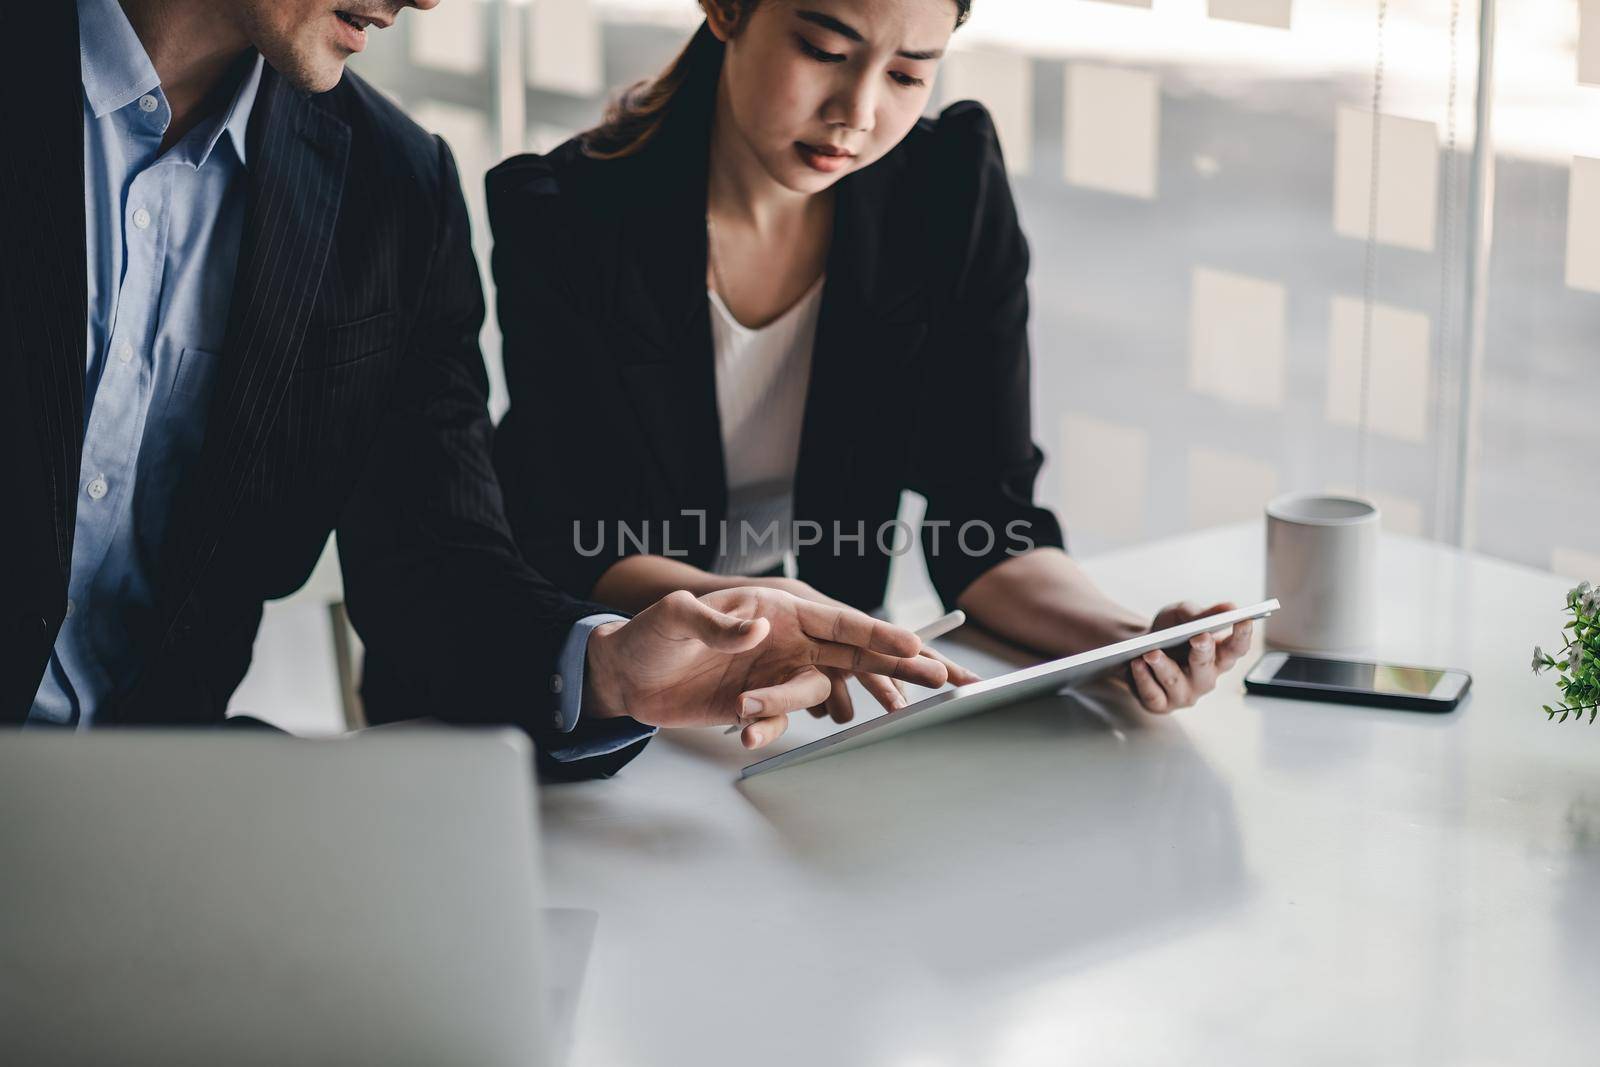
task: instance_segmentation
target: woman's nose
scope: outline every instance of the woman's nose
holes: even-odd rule
[[[850,80],[830,101],[828,110],[823,117],[830,125],[841,126],[853,132],[870,132],[874,125],[875,102],[875,92],[872,79],[866,76]]]

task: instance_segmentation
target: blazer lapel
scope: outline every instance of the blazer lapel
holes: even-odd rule
[[[305,338],[308,320],[334,237],[350,144],[350,127],[289,85],[268,66],[249,128],[246,210],[222,359],[209,412],[201,464],[181,503],[165,587],[169,622],[204,570],[241,496],[265,434],[277,415]]]
[[[896,177],[905,160],[898,150],[862,173],[848,177],[837,186],[834,227],[804,416],[795,494],[795,517],[821,522],[829,518],[826,502],[840,499],[840,487],[852,484],[859,446],[872,427],[880,426],[897,393],[905,388],[908,363],[928,334],[928,318],[923,277],[928,258],[918,253],[924,237],[914,222],[917,213],[896,199]],[[893,250],[893,262],[886,262],[885,251]]]
[[[705,283],[707,248],[703,192],[697,206],[686,205],[669,216],[674,222],[687,221],[689,225],[666,227],[652,241],[657,256],[647,266],[645,280],[656,292],[669,339],[671,387],[654,395],[647,423],[653,439],[661,444],[661,456],[679,498],[720,511],[726,507],[725,461],[716,391],[715,366],[709,304]]]
[[[9,294],[14,321],[9,326],[16,343],[15,357],[23,361],[49,500],[25,503],[18,511],[21,521],[46,523],[64,589],[70,569],[82,440],[87,309],[85,214],[83,194],[83,98],[75,3],[27,5],[20,25],[8,22],[3,53],[12,54],[8,69],[31,71],[42,82],[0,109],[8,118],[8,150],[0,155],[0,186],[8,212],[0,256],[0,280]]]
[[[637,273],[639,298],[652,309],[657,322],[649,324],[664,343],[660,361],[624,362],[624,378],[657,462],[675,500],[709,508],[719,514],[726,508],[726,479],[716,387],[709,304],[705,282],[707,269],[706,192],[708,177],[710,124],[719,65],[708,64],[685,87],[666,125],[638,162],[643,165],[634,182],[638,193],[629,229],[637,236],[631,258]],[[704,27],[692,48],[720,48]]]

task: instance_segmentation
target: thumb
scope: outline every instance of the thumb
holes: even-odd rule
[[[768,633],[769,625],[765,618],[743,620],[716,610],[686,591],[671,593],[659,603],[663,611],[663,629],[669,636],[695,639],[718,652],[735,653],[747,651],[759,645]]]

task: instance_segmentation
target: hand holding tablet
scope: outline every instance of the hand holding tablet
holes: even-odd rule
[[[975,714],[1081,683],[1152,652],[1181,646],[1197,635],[1231,629],[1236,622],[1265,618],[1281,606],[1275,598],[1247,607],[1203,617],[1099,648],[963,686],[938,692],[897,712],[870,719],[810,743],[746,766],[740,777],[748,777],[878,741],[902,732]]]
[[[1170,713],[1193,705],[1215,687],[1216,681],[1249,652],[1253,639],[1253,624],[1248,620],[1235,624],[1226,636],[1204,633],[1191,637],[1187,647],[1171,651],[1151,650],[1129,662],[1128,681],[1145,711],[1160,714]],[[1169,605],[1158,612],[1148,628],[1153,632],[1236,610],[1236,604],[1227,601],[1200,610],[1187,601]]]

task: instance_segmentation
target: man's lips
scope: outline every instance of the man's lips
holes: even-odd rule
[[[334,12],[336,18],[338,34],[343,47],[351,53],[363,52],[366,42],[366,31],[369,26],[380,28],[386,27],[392,23],[392,19],[382,19],[371,16],[340,10]]]
[[[379,28],[386,28],[392,24],[392,19],[384,19],[360,13],[338,10],[334,14],[342,21],[358,29],[364,29],[369,26],[375,26]]]

